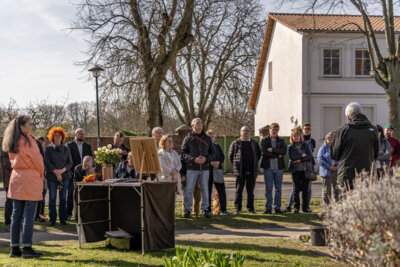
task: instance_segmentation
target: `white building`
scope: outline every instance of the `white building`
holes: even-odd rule
[[[363,107],[363,112],[373,124],[385,125],[387,121],[387,105],[384,90],[369,76],[370,64],[365,37],[353,23],[363,25],[361,16],[345,15],[269,14],[264,40],[256,75],[249,108],[255,110],[255,134],[258,135],[258,129],[273,122],[280,123],[280,136],[288,136],[295,123],[299,125],[305,122],[310,122],[312,126],[312,136],[320,145],[323,141],[323,137],[331,130],[346,122],[344,111],[347,104],[353,101],[359,102]],[[385,57],[386,47],[383,31],[383,17],[370,17],[383,55]],[[395,17],[395,27],[400,29],[400,17]]]

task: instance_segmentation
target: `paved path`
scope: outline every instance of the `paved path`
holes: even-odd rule
[[[235,178],[226,174],[225,179],[225,183],[227,195],[227,200],[234,200],[235,192]],[[264,178],[261,174],[257,178],[255,189],[255,199],[265,199],[265,187]],[[290,174],[285,174],[284,176],[282,188],[282,198],[289,198],[293,185]],[[312,197],[321,197],[322,193],[322,184],[321,180],[320,180],[313,182],[312,188]],[[4,208],[5,198],[5,191],[0,189],[0,207]],[[244,188],[243,195],[243,199],[247,199],[246,191]],[[48,205],[48,199],[49,195],[47,192],[46,199],[46,205]],[[178,195],[177,200],[180,200],[180,197]],[[214,186],[212,190],[215,190]]]
[[[197,240],[199,241],[217,238],[227,239],[248,238],[283,238],[296,239],[298,235],[310,233],[309,228],[274,228],[252,229],[238,229],[228,228],[226,229],[215,229],[193,230],[178,230],[175,232],[176,240]],[[74,240],[78,241],[77,233],[70,231],[61,231],[53,232],[35,231],[33,235],[33,242],[51,241]],[[0,245],[5,243],[9,245],[10,239],[10,233],[0,233]]]

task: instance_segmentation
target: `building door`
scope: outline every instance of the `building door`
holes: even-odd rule
[[[342,123],[342,107],[340,106],[326,106],[324,107],[323,108],[323,121],[322,125],[323,125],[322,139],[325,139],[324,138],[329,131],[337,129]]]

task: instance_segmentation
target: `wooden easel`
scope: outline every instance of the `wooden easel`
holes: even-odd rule
[[[157,148],[155,138],[147,137],[130,137],[130,143],[131,149],[133,156],[135,170],[139,170],[139,182],[142,182],[143,173],[150,175],[151,173],[156,175],[157,182],[159,182],[158,174],[162,171],[161,170]]]

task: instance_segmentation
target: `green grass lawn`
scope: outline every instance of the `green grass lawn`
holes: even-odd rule
[[[85,244],[80,250],[76,241],[52,241],[35,244],[35,248],[44,252],[44,256],[39,259],[8,258],[9,247],[0,247],[0,266],[83,266],[87,265],[92,266],[159,266],[163,265],[163,257],[174,255],[175,253],[174,249],[169,249],[146,253],[143,257],[139,251],[128,251],[126,252],[108,248],[104,242]],[[226,254],[236,253],[238,250],[246,257],[245,266],[347,266],[323,254],[314,252],[308,244],[304,244],[298,241],[291,241],[282,239],[260,238],[258,239],[212,239],[206,242],[186,241],[177,241],[175,246],[185,248],[191,246],[196,250],[213,248]]]
[[[158,266],[163,265],[163,257],[174,255],[174,249],[170,249],[147,253],[143,257],[139,251],[130,251],[126,252],[108,248],[103,242],[84,244],[80,250],[77,241],[49,241],[34,244],[35,248],[44,252],[44,256],[39,259],[21,259],[9,258],[9,244],[3,243],[0,247],[0,266],[82,266],[86,265],[95,266]],[[192,245],[196,250],[205,249],[215,249],[227,254],[235,253],[239,251],[246,257],[245,266],[346,266],[334,260],[326,254],[315,252],[316,248],[311,247],[309,243],[303,243],[295,240],[268,238],[251,238],[229,239],[216,238],[204,241],[194,240],[176,240],[176,247],[186,248]],[[311,201],[312,214],[286,214],[281,215],[269,214],[263,214],[265,201],[261,200],[255,201],[256,215],[244,212],[239,215],[217,216],[208,219],[201,216],[188,219],[182,218],[182,207],[180,202],[176,203],[176,230],[189,229],[238,228],[300,227],[308,227],[322,224],[318,213],[321,209],[321,198],[316,198]],[[52,228],[48,223],[35,222],[35,230],[55,232],[56,231],[66,231],[71,232],[75,230],[75,225],[72,221],[65,226],[58,224]],[[4,223],[4,209],[0,209],[0,221]],[[228,210],[233,213],[234,207],[231,200],[228,204]],[[4,231],[4,224],[0,223],[0,233]],[[283,208],[288,200],[283,200]],[[49,212],[46,207],[46,215]]]

